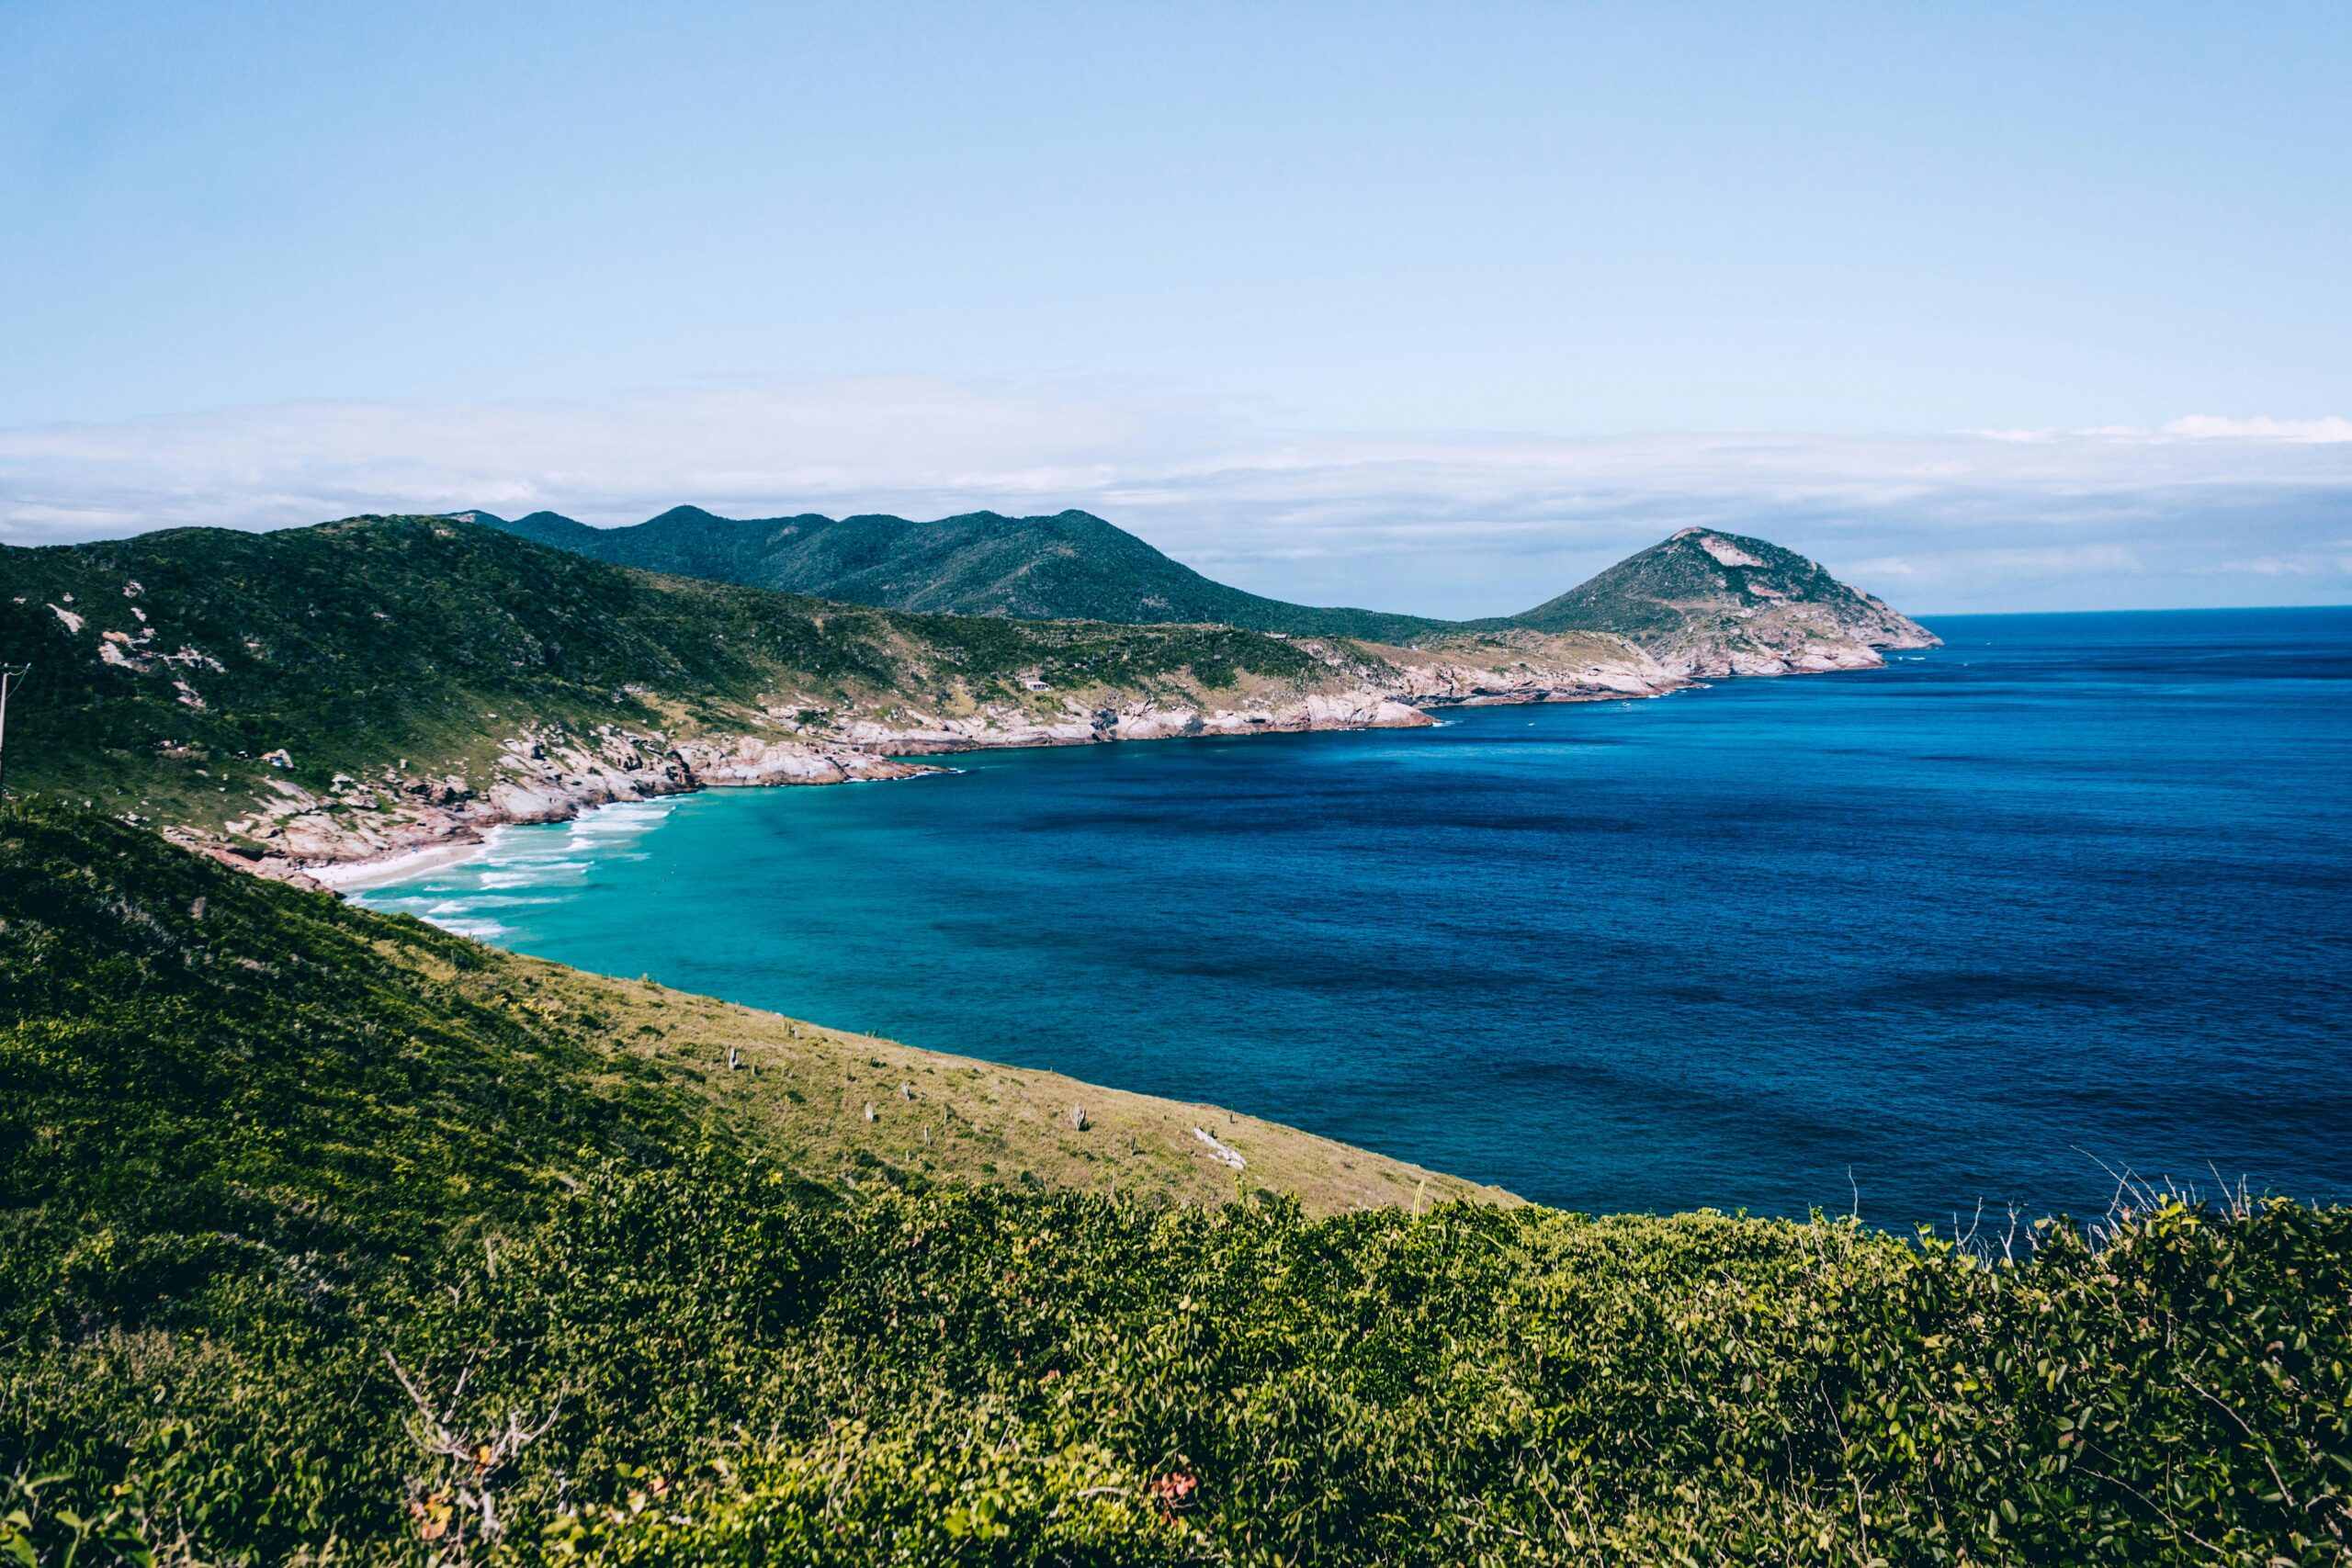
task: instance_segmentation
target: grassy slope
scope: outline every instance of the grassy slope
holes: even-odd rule
[[[535,724],[651,726],[672,733],[748,728],[762,707],[852,707],[883,716],[908,705],[951,715],[983,700],[1058,708],[1065,695],[1159,694],[1184,699],[1255,685],[1302,685],[1329,676],[1329,667],[1287,641],[1217,626],[1135,627],[898,614],[616,568],[476,526],[431,518],[364,518],[267,535],[176,529],[118,542],[0,552],[0,658],[35,664],[34,679],[9,716],[10,784],[206,829],[243,814],[269,772],[257,759],[280,746],[292,752],[295,782],[322,793],[337,770],[366,777],[396,759],[485,779],[497,739]],[[147,640],[114,646],[141,670],[101,660],[104,631]],[[1052,688],[1034,694],[1020,681],[1034,671]],[[85,622],[70,631],[59,609]]]
[[[614,1038],[710,1100],[744,1141],[811,1179],[834,1184],[959,1179],[1115,1194],[1152,1201],[1214,1202],[1259,1189],[1292,1195],[1314,1214],[1394,1203],[1517,1202],[1511,1195],[1216,1107],[1188,1104],[1094,1086],[1053,1074],[918,1050],[873,1037],[845,1034],[641,982],[610,980],[519,957],[503,974],[570,1016],[607,1019]],[[1243,1174],[1219,1164],[1193,1129],[1204,1129],[1248,1161]],[[1086,1111],[1086,1128],[1074,1125],[1073,1107]]]
[[[643,983],[605,980],[232,872],[142,831],[77,811],[23,806],[0,819],[0,998],[9,1041],[0,1091],[9,1120],[7,1190],[84,1190],[93,1205],[165,1203],[175,1235],[221,1227],[337,1254],[357,1244],[338,1216],[399,1213],[395,1231],[543,1200],[582,1163],[617,1156],[660,1165],[704,1140],[757,1151],[814,1181],[1034,1180],[1159,1200],[1213,1201],[1263,1186],[1295,1195],[1317,1212],[1397,1199],[1504,1196],[1269,1123],[831,1032]],[[1210,1158],[1191,1128],[1211,1127],[1250,1160],[1245,1183]],[[119,1102],[159,1111],[129,1138],[112,1115]],[[1077,1131],[1067,1112],[1081,1102],[1092,1124]]]
[[[617,564],[905,610],[1044,619],[1091,619],[1123,624],[1207,623],[1302,636],[1344,637],[1398,643],[1454,629],[1451,623],[1425,617],[1289,604],[1219,584],[1103,520],[1080,511],[1019,519],[982,512],[924,522],[872,514],[832,519],[815,514],[740,521],[684,506],[629,528],[593,529],[554,513],[541,513],[510,522],[473,513],[526,537]]]

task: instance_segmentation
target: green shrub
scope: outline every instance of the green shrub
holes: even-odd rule
[[[504,1558],[628,1562],[2341,1562],[2352,1450],[2345,1433],[2347,1218],[2279,1203],[2232,1219],[2175,1205],[2125,1222],[2099,1246],[2054,1225],[2031,1263],[2013,1268],[1828,1222],[1622,1218],[1456,1207],[1308,1222],[1289,1203],[1152,1211],[1100,1199],[1002,1190],[888,1193],[850,1208],[808,1201],[771,1170],[727,1162],[660,1172],[611,1168],[529,1230],[451,1242],[428,1271],[379,1277],[333,1310],[296,1314],[216,1295],[210,1322],[19,1340],[0,1400],[0,1464],[56,1472],[44,1521],[135,1503],[151,1547],[187,1537],[208,1558],[278,1562],[323,1545],[382,1560],[416,1552],[437,1507],[440,1546]],[[543,1430],[489,1477],[503,1534],[485,1543],[465,1490],[483,1477],[424,1451],[395,1363],[468,1454],[508,1429]],[[33,1538],[54,1551],[67,1532],[37,1520]]]

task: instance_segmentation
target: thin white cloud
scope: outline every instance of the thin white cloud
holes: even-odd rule
[[[2197,439],[2274,441],[2306,443],[2352,443],[2352,419],[2333,416],[2311,419],[2279,419],[2265,416],[2240,418],[2192,414],[2170,422],[2162,428],[2167,435]]]
[[[191,524],[261,529],[366,512],[483,507],[510,515],[546,506],[598,525],[634,521],[684,501],[726,513],[1094,510],[1212,575],[1289,597],[1464,615],[1523,608],[1679,526],[1700,523],[1778,538],[1924,611],[2210,602],[2224,580],[2317,600],[2352,597],[2339,541],[2352,512],[2352,419],[2188,416],[2162,427],[1872,437],[1740,434],[1566,438],[1510,433],[1306,432],[1278,427],[1255,410],[1131,382],[958,383],[916,378],[869,378],[796,385],[699,387],[594,402],[322,402],[228,409],[126,423],[0,428],[0,537],[17,544],[86,539]],[[2267,570],[2249,563],[2290,561],[2312,570]]]
[[[2156,427],[2110,425],[2067,429],[2053,427],[1973,430],[1964,433],[1989,440],[2016,444],[2052,445],[2071,439],[2077,441],[2101,440],[2140,445],[2184,441],[2222,441],[2250,443],[2352,443],[2352,419],[2336,416],[2312,418],[2241,417],[2198,414],[2182,416]]]

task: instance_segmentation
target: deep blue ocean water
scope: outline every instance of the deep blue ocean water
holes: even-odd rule
[[[960,773],[893,784],[708,794],[501,834],[484,859],[360,895],[528,953],[786,1011],[829,1024],[1182,1099],[1216,1101],[1580,1210],[1849,1211],[1892,1227],[1986,1210],[2103,1212],[2120,1170],[2352,1201],[2352,609],[1949,618],[1932,623],[1949,646],[1875,672],[1720,683],[1658,701],[1453,711],[1437,729],[1156,743],[963,756]]]

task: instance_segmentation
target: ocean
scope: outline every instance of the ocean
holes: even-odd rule
[[[1871,672],[1722,682],[1654,701],[1450,710],[1437,729],[1148,743],[954,756],[955,773],[888,784],[708,793],[499,833],[482,856],[356,895],[524,952],[933,1047],[1246,1111],[1576,1210],[1849,1212],[1885,1227],[2106,1211],[2121,1175],[2347,1201],[2352,1183],[2352,609],[1950,617],[1928,622],[1948,644]]]

